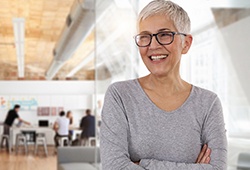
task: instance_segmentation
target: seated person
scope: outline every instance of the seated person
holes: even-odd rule
[[[66,118],[65,113],[66,112],[62,111],[59,113],[60,117],[55,121],[53,128],[56,132],[54,139],[55,143],[55,146],[58,147],[59,145],[59,141],[58,141],[60,137],[69,137],[69,120],[70,119]]]
[[[88,109],[86,111],[86,116],[85,116],[81,119],[80,126],[80,127],[82,130],[81,137],[83,146],[84,145],[86,145],[86,141],[87,141],[89,137],[95,137],[95,117],[91,115],[91,111],[92,110]]]

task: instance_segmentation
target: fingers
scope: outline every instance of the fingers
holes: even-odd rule
[[[205,164],[209,164],[211,159],[210,160],[210,156],[206,158],[205,163]]]
[[[200,152],[196,161],[196,163],[200,163],[202,159],[206,152],[207,148],[207,144],[205,144],[202,148],[201,152]]]
[[[211,153],[211,149],[207,147],[209,146],[207,144],[203,144],[205,145],[203,146],[201,151],[198,156],[196,163],[200,163],[209,164],[211,159],[210,157]]]
[[[209,163],[210,162],[210,158],[211,150],[210,148],[207,148],[206,151],[201,160],[200,163]]]

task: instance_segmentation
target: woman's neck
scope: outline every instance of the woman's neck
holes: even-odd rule
[[[182,79],[181,78],[180,76],[176,76],[160,77],[155,76],[151,74],[148,75],[139,79],[139,81],[143,88],[144,88],[151,91],[151,90],[159,93],[159,94],[161,93],[168,96],[174,95],[188,90],[189,92],[191,89],[191,85]]]

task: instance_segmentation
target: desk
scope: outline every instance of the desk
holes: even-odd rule
[[[69,126],[69,130],[72,130],[73,131],[72,140],[75,140],[77,135],[79,134],[80,136],[82,131],[79,127],[73,126]]]
[[[15,145],[15,142],[16,134],[21,133],[21,131],[36,131],[36,133],[45,133],[46,138],[48,146],[49,145],[54,145],[54,138],[55,134],[54,130],[50,127],[42,127],[32,126],[28,126],[26,127],[12,127],[10,131],[10,144],[11,146]]]

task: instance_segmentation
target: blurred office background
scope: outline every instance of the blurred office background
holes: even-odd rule
[[[101,115],[101,109],[105,92],[110,83],[118,81],[136,78],[147,74],[148,72],[141,60],[133,38],[136,33],[136,20],[138,13],[150,0],[59,0],[55,1],[43,0],[30,1],[24,4],[19,0],[3,0],[3,7],[0,11],[0,67],[0,84],[5,86],[1,92],[1,97],[8,97],[25,98],[31,87],[35,88],[34,93],[27,96],[37,96],[37,101],[44,102],[44,106],[49,105],[57,107],[69,103],[65,108],[69,109],[73,108],[79,118],[84,110],[88,108],[93,109],[98,121]],[[193,84],[216,92],[222,101],[229,145],[228,156],[228,169],[233,170],[237,169],[239,154],[243,152],[250,153],[250,74],[249,43],[250,35],[249,31],[250,21],[250,2],[243,0],[192,0],[188,1],[182,0],[172,0],[184,8],[188,13],[191,19],[191,33],[194,39],[193,44],[188,54],[184,55],[182,60],[181,73],[184,79]],[[12,29],[16,22],[24,23],[24,31]],[[13,92],[9,84],[12,84],[25,92]],[[0,109],[1,113],[0,118],[4,118],[6,111],[10,106]],[[21,34],[24,32],[24,38],[18,39],[13,38],[15,34]],[[23,20],[12,21],[13,17],[25,19]],[[27,109],[23,111],[30,114],[34,112]],[[77,99],[77,103],[69,102]],[[56,92],[49,88],[54,87]],[[66,88],[56,89],[61,86]],[[71,85],[74,90],[70,89]]]

